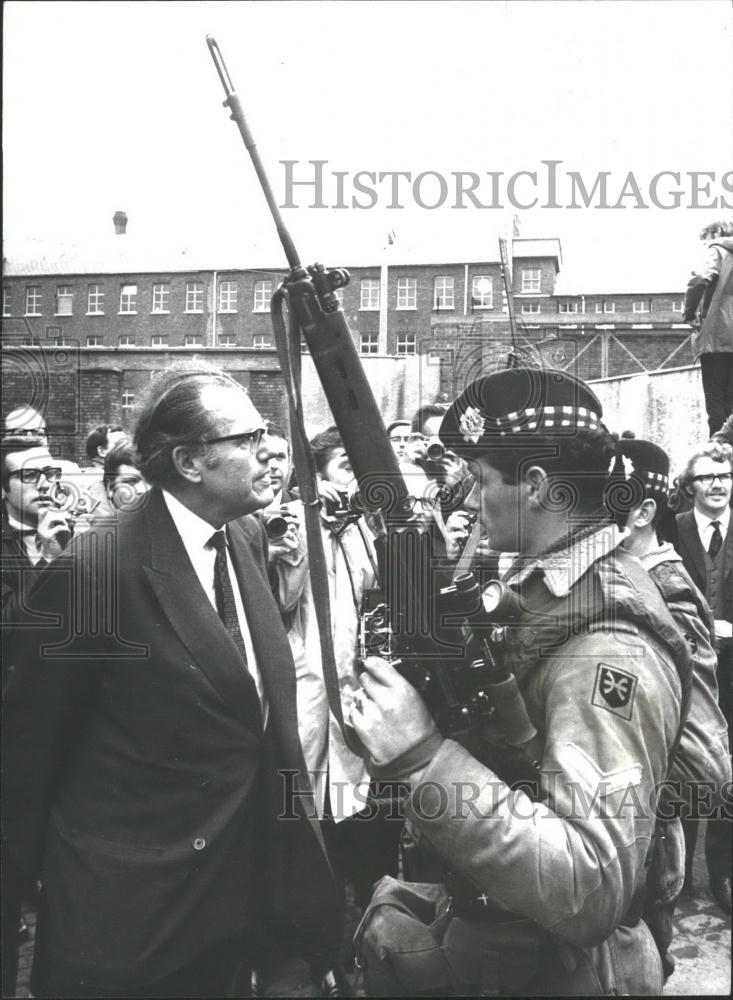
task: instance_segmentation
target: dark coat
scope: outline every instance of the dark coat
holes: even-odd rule
[[[122,990],[157,980],[190,960],[198,951],[237,933],[249,934],[279,905],[294,921],[312,922],[316,913],[337,913],[335,890],[316,822],[303,818],[275,821],[285,801],[275,767],[293,774],[301,805],[309,803],[297,726],[295,676],[289,645],[267,581],[264,532],[258,519],[249,516],[228,526],[232,556],[269,704],[267,734],[263,735],[255,683],[242,666],[234,644],[201,587],[160,493],[152,490],[144,508],[80,537],[37,583],[31,603],[39,628],[17,630],[11,653],[4,730],[6,864],[45,882],[38,934],[44,961],[71,963],[91,982]]]
[[[677,515],[678,537],[677,550],[682,558],[685,567],[700,591],[707,597],[707,580],[705,564],[705,552],[699,534],[693,510]],[[726,620],[733,620],[733,519],[731,519],[724,542],[724,608],[728,611]]]

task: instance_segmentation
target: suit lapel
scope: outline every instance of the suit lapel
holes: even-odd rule
[[[680,517],[680,537],[694,566],[698,579],[697,584],[704,593],[706,589],[707,574],[705,563],[705,554],[697,527],[693,511],[688,511]]]
[[[208,679],[226,705],[256,731],[261,731],[261,714],[254,680],[243,667],[237,649],[203,590],[160,492],[155,490],[147,507],[151,553],[150,564],[143,567],[163,611],[173,630],[189,651],[194,663]]]

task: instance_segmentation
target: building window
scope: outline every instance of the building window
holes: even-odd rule
[[[187,334],[184,338],[184,347],[192,347],[201,346],[202,343],[201,336],[197,334]]]
[[[122,409],[125,411],[131,411],[134,405],[135,395],[132,391],[124,391],[122,394]]]
[[[25,316],[38,316],[42,315],[41,310],[41,286],[26,286],[25,307]]]
[[[104,286],[101,284],[90,284],[88,287],[88,292],[87,315],[103,315],[104,307]]]
[[[159,334],[151,335],[151,347],[168,347],[168,339],[166,335]]]
[[[434,309],[438,311],[442,309],[450,310],[454,309],[454,278],[447,276],[436,276],[434,284]]]
[[[7,288],[3,288],[3,311],[2,313],[3,317],[7,317],[11,316],[10,299],[10,290]]]
[[[378,333],[362,333],[360,336],[360,355],[370,355],[378,353],[379,340]]]
[[[679,299],[672,302],[672,312],[683,313],[683,300]]]
[[[219,287],[219,313],[237,313],[237,292],[238,294],[237,282],[233,281],[222,281]]]
[[[523,269],[521,291],[524,293],[541,292],[541,269],[537,268]]]
[[[603,306],[603,313],[615,313],[615,302],[610,302],[604,301]]]
[[[231,334],[223,334],[219,336],[218,345],[221,347],[236,347],[236,337]]]
[[[475,309],[488,309],[493,308],[493,283],[491,277],[486,275],[478,275],[473,277],[472,282],[472,307]]]
[[[121,286],[119,314],[135,314],[138,288],[136,284],[124,284]]]
[[[416,354],[416,333],[404,333],[398,335],[397,342],[397,355],[412,355]]]
[[[646,300],[638,300],[632,302],[632,311],[635,313],[642,313],[649,312],[649,302]]]
[[[56,306],[55,315],[59,315],[69,316],[73,314],[73,290],[71,286],[57,286],[56,293]]]
[[[269,312],[270,308],[270,300],[272,296],[272,281],[268,280],[256,281],[254,287],[254,299],[253,312]]]
[[[153,284],[152,295],[152,313],[163,314],[169,313],[170,309],[170,283],[166,282]]]
[[[186,288],[185,313],[199,313],[203,312],[203,282],[186,282]]]
[[[120,335],[118,341],[118,347],[131,347],[135,346],[135,336],[128,334],[126,335]]]
[[[417,309],[416,301],[417,285],[416,279],[412,278],[399,278],[397,285],[397,309]]]
[[[96,335],[92,335],[87,337],[86,342],[86,347],[99,347],[103,346],[102,338]]]
[[[264,334],[254,335],[252,345],[254,349],[271,349],[271,343]]]
[[[360,310],[378,310],[380,305],[380,282],[376,279],[362,279],[360,283]]]
[[[559,313],[578,313],[578,302],[572,302],[566,301],[564,302],[560,302],[559,307]]]
[[[523,303],[521,307],[521,313],[540,313],[540,304],[537,302],[529,302],[527,303]]]

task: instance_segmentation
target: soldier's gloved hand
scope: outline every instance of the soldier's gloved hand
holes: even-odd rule
[[[424,702],[413,686],[389,663],[378,657],[368,657],[364,662],[364,670],[360,676],[361,690],[355,693],[349,720],[371,756],[370,773],[395,779],[408,776],[427,765],[443,741]]]

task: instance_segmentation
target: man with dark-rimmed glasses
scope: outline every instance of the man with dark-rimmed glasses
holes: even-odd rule
[[[705,597],[713,613],[715,632],[719,705],[729,727],[729,745],[732,717],[733,662],[733,527],[731,523],[731,482],[733,470],[733,448],[721,442],[711,441],[697,450],[689,459],[680,481],[680,487],[693,500],[693,510],[677,515],[678,551],[688,572]],[[731,819],[708,819],[705,842],[705,850],[711,893],[723,911],[731,914]],[[685,831],[689,856],[693,853],[697,830],[697,824],[687,824]]]
[[[9,436],[2,441],[2,591],[4,628],[10,628],[17,617],[21,594],[28,590],[43,568],[60,555],[71,536],[68,518],[54,503],[54,494],[63,471],[52,457],[46,445],[40,447],[32,438]]]
[[[199,363],[173,366],[154,380],[140,412],[134,437],[140,470],[152,487],[147,502],[112,525],[85,533],[35,588],[28,612],[48,627],[20,630],[9,657],[12,676],[5,696],[5,891],[16,892],[25,879],[43,878],[32,985],[35,997],[224,997],[248,995],[260,937],[270,917],[308,931],[313,911],[336,912],[333,883],[318,826],[305,815],[312,797],[298,737],[294,664],[280,616],[268,583],[265,527],[251,514],[272,500],[268,450],[261,441],[265,423],[241,385],[217,368]]]

